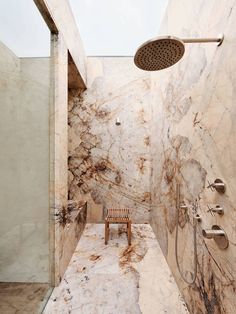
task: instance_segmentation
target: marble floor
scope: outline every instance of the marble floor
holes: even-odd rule
[[[24,314],[28,313],[31,314],[41,313],[48,297],[51,291],[51,289],[48,284],[34,283],[4,283],[0,282],[0,313],[3,314],[17,314],[15,313]]]
[[[128,247],[124,226],[120,225],[111,225],[110,239],[108,245],[104,245],[104,225],[100,224],[87,224],[66,272],[59,287],[55,288],[44,311],[44,314],[76,314],[134,314],[138,313],[149,314],[159,314],[164,313],[173,314],[177,314],[189,313],[181,296],[156,239],[150,225],[144,224],[132,225],[132,245]]]

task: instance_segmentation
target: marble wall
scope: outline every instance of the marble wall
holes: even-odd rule
[[[135,68],[132,57],[92,57],[88,59],[87,72],[87,90],[83,92],[69,91],[69,166],[68,180],[69,188],[69,199],[78,201],[83,200],[88,202],[87,222],[102,222],[108,207],[120,208],[124,207],[133,208],[133,222],[145,223],[149,221],[150,205],[150,113],[150,75]],[[116,118],[120,119],[121,125],[116,125]]]
[[[219,47],[215,44],[186,44],[186,51],[182,60],[171,68],[151,74],[151,105],[152,109],[151,146],[152,167],[151,176],[151,192],[152,202],[151,219],[153,227],[164,254],[189,307],[190,313],[234,313],[236,306],[235,292],[236,286],[236,231],[235,227],[236,219],[236,188],[235,184],[236,170],[235,144],[236,136],[236,108],[235,104],[236,66],[236,56],[235,52],[236,38],[236,2],[231,0],[212,0],[208,1],[170,0],[160,34],[168,34],[180,37],[215,37],[220,33],[224,33],[225,37],[223,44]],[[193,213],[191,205],[196,202],[202,221],[197,228],[198,268],[196,283],[190,286],[184,283],[179,274],[174,255],[174,248],[176,221],[176,184],[178,180],[181,184],[181,200],[190,206],[187,212],[180,212],[179,225],[179,252],[180,266],[185,276],[190,279],[193,271]],[[210,228],[215,224],[222,226],[229,238],[229,247],[225,250],[220,250],[213,240],[203,238],[201,230]],[[220,177],[226,184],[226,194],[221,194],[206,188],[208,180],[212,181]],[[212,215],[207,210],[207,204],[220,204],[225,210],[224,216]]]
[[[63,36],[61,34],[52,36],[52,80],[54,88],[52,91],[54,101],[51,102],[50,113],[50,216],[52,223],[50,230],[51,276],[51,282],[56,285],[59,284],[74,251],[85,225],[87,208],[86,203],[79,200],[68,203],[68,183],[67,179],[68,175],[68,101],[68,51]]]

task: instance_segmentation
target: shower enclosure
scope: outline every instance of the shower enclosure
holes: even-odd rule
[[[0,102],[1,106],[0,125],[0,145],[1,149],[0,160],[0,261],[0,313],[12,313],[13,310],[21,312],[40,313],[51,291],[51,281],[50,268],[53,263],[50,252],[52,248],[49,237],[50,229],[49,209],[49,176],[50,172],[49,153],[50,142],[49,131],[49,115],[51,92],[50,32],[43,20],[33,1],[23,1],[13,0],[0,2],[0,27],[1,31],[0,44]]]

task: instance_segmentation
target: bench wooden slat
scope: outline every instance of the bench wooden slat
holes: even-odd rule
[[[127,223],[127,227],[128,241],[129,245],[131,245],[131,210],[129,209],[124,209],[126,208],[119,209],[109,208],[107,211],[107,215],[105,219],[105,244],[109,243],[108,242],[109,234],[109,223]]]

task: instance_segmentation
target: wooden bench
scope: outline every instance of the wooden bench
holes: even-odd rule
[[[106,218],[105,219],[105,244],[109,243],[108,242],[109,236],[109,224],[118,223],[125,223],[127,226],[127,232],[128,240],[128,244],[131,245],[131,222],[132,224],[131,217],[131,210],[129,209],[108,209]]]

